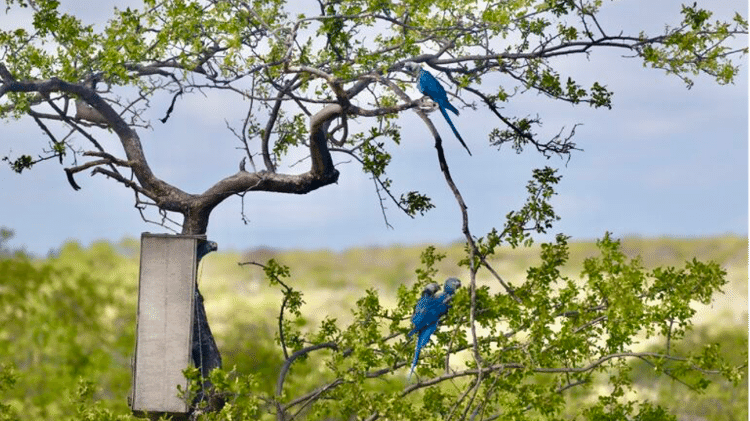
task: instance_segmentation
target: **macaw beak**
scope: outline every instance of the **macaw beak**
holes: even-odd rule
[[[419,65],[414,62],[408,61],[404,63],[403,68],[406,73],[412,74],[412,75],[417,73],[419,69]]]
[[[446,282],[446,290],[449,286],[455,292],[457,289],[461,287],[461,283],[459,279],[455,278],[449,278]]]
[[[427,285],[423,291],[423,294],[428,294],[432,296],[440,290],[441,286],[435,283],[431,283]]]

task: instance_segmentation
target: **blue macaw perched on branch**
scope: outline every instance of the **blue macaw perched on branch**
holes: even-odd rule
[[[415,308],[415,312],[412,318],[413,328],[407,335],[409,338],[417,332],[418,336],[414,357],[407,380],[409,381],[418,362],[419,356],[422,348],[428,343],[431,336],[437,328],[440,318],[447,313],[450,308],[450,302],[457,289],[461,286],[460,280],[453,278],[448,278],[445,283],[443,292],[435,294],[439,287],[428,290],[431,286],[437,284],[428,284],[423,293]]]
[[[459,115],[459,111],[449,102],[446,91],[436,78],[430,73],[414,62],[406,62],[403,67],[417,77],[417,89],[423,94],[427,96],[437,103],[442,114],[458,139],[471,156],[471,152],[463,140],[448,115],[446,109],[451,110],[454,114]]]
[[[426,314],[428,304],[439,290],[440,290],[441,286],[436,283],[430,283],[425,286],[420,298],[416,304],[414,313],[412,317],[412,323],[416,325],[421,322],[424,318]],[[409,338],[415,332],[411,332],[408,335]]]

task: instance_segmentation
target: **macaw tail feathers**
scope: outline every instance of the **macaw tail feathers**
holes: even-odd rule
[[[420,352],[420,348],[421,347],[417,346],[412,364],[407,378],[407,382],[410,382],[414,371],[417,364]]]
[[[420,340],[418,340],[416,345],[415,352],[411,366],[409,374],[407,378],[407,382],[410,382],[411,380],[412,375],[418,362],[421,350],[424,345],[426,345],[426,341],[423,342],[421,339],[422,334],[420,334]],[[429,336],[427,338],[429,341]]]
[[[442,114],[446,120],[456,136],[460,142],[470,155],[472,155],[471,152],[455,127],[452,122],[448,114],[445,110],[445,106],[451,107],[449,109],[455,110],[456,115],[459,112],[451,104],[447,103],[439,107]]]
[[[434,324],[427,326],[424,330],[420,331],[415,350],[415,352],[409,376],[408,375],[407,381],[410,381],[413,372],[418,362],[420,353],[422,348],[429,342],[431,336],[437,328],[437,321]]]
[[[459,115],[459,113],[458,109],[454,107],[451,103],[446,101],[443,105],[444,105],[445,108],[451,111],[456,115]]]

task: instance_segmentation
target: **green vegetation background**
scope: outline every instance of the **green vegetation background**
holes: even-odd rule
[[[71,241],[42,259],[9,249],[10,232],[4,230],[0,239],[0,420],[129,419],[127,398],[131,380],[130,365],[134,344],[139,245],[137,239],[125,239],[115,244],[100,241],[86,248]],[[359,247],[342,252],[258,249],[246,252],[228,250],[206,256],[199,270],[199,284],[206,299],[206,310],[227,367],[244,374],[254,373],[258,381],[253,388],[270,394],[283,359],[275,339],[281,292],[268,284],[260,267],[239,265],[240,261],[265,263],[271,257],[292,268],[291,285],[304,293],[303,326],[313,328],[328,315],[345,324],[350,319],[353,304],[369,287],[378,289],[383,305],[395,306],[398,285],[413,282],[423,246]],[[724,354],[735,364],[747,363],[748,307],[748,239],[726,236],[700,239],[624,238],[621,246],[629,257],[641,256],[644,267],[677,266],[694,257],[704,261],[714,260],[727,270],[728,285],[710,306],[701,306],[687,343],[720,343]],[[648,366],[635,365],[638,393],[671,409],[681,419],[729,420],[748,419],[747,368],[739,388],[716,381],[701,396],[665,377],[655,377]],[[538,246],[525,249],[505,249],[494,259],[495,268],[511,282],[522,280],[528,267],[538,262]],[[314,387],[323,370],[312,359],[295,365],[289,380],[291,387],[304,392]],[[570,258],[564,274],[576,277],[585,258],[598,254],[594,241],[570,242]],[[438,264],[441,276],[463,276],[456,263],[463,255],[462,243],[437,248],[448,256]],[[574,400],[586,397],[571,395],[571,407],[575,406]],[[479,278],[479,282],[493,286],[492,281]]]

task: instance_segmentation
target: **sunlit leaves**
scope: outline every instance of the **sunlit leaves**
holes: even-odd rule
[[[611,104],[612,92],[607,90],[606,87],[601,85],[596,81],[591,88],[592,93],[591,98],[591,105],[596,108],[601,107],[611,108]]]
[[[302,292],[287,285],[283,279],[291,277],[290,267],[280,263],[274,259],[270,259],[267,263],[261,266],[267,279],[271,286],[281,286],[283,297],[281,306],[281,310],[278,316],[278,321],[279,329],[277,332],[276,340],[286,350],[287,347],[295,351],[301,349],[303,345],[303,336],[300,329],[306,322],[300,310],[304,302]]]
[[[189,383],[187,389],[183,389],[181,385],[177,386],[180,391],[180,396],[190,402],[194,401],[199,392],[206,392],[205,398],[196,404],[196,412],[203,414],[198,418],[203,421],[258,419],[262,413],[262,402],[258,395],[252,393],[258,388],[258,381],[255,374],[249,373],[238,373],[234,367],[230,372],[220,368],[212,370],[208,377],[212,386],[210,390],[204,390],[204,380],[201,376],[200,370],[194,367],[190,367],[183,372]]]
[[[108,247],[95,246],[86,254],[74,245],[66,245],[56,256],[41,262],[34,261],[18,252],[14,257],[0,256],[0,338],[0,354],[4,359],[0,367],[14,366],[15,387],[3,391],[3,396],[14,401],[14,407],[23,411],[25,419],[66,419],[71,413],[90,414],[90,418],[82,416],[75,419],[117,419],[112,413],[98,405],[92,405],[90,380],[97,379],[96,389],[106,394],[124,394],[129,386],[130,371],[128,361],[134,341],[133,315],[135,310],[133,283],[122,281],[122,266],[124,259]],[[121,411],[125,409],[125,402],[109,402],[105,403],[110,409],[114,404]],[[0,368],[0,389],[8,382],[1,378],[6,374]],[[110,418],[94,418],[99,414],[109,414]],[[67,399],[70,394],[75,400]],[[78,399],[85,398],[85,404]],[[82,377],[88,380],[79,382]],[[0,419],[4,419],[0,410]]]
[[[559,25],[558,30],[563,40],[568,41],[573,41],[578,39],[579,33],[577,28],[573,26],[569,26]]]
[[[523,118],[515,118],[511,121],[509,121],[511,128],[501,130],[497,128],[493,129],[489,135],[489,141],[491,145],[499,147],[509,142],[516,153],[521,153],[523,150],[525,145],[528,144],[534,135],[531,130],[533,124],[539,124],[539,121],[535,119]]]
[[[588,103],[595,108],[604,107],[611,108],[611,104],[612,92],[608,91],[606,87],[595,81],[589,92],[583,88],[570,77],[563,83],[560,75],[550,68],[542,68],[541,70],[535,65],[528,67],[525,75],[527,87],[536,89],[553,98],[567,101],[576,104],[581,102]]]
[[[278,126],[278,137],[273,145],[273,153],[277,159],[281,159],[288,151],[290,147],[293,147],[298,145],[305,141],[308,133],[307,126],[307,122],[304,115],[300,114],[295,114],[290,120],[285,118],[281,120]]]
[[[682,12],[684,16],[684,22],[690,25],[691,29],[695,31],[701,28],[708,20],[711,17],[712,13],[706,10],[702,9],[697,9],[694,4],[692,7],[684,5],[682,7]]]
[[[645,279],[644,271],[638,258],[628,262],[620,248],[620,243],[607,235],[596,243],[602,254],[602,258],[591,258],[585,260],[582,278],[587,280],[591,292],[600,297],[595,299],[589,294],[588,301],[597,301],[607,306],[606,321],[603,322],[607,329],[606,346],[607,352],[615,353],[624,351],[626,347],[632,344],[632,339],[648,322],[646,310],[643,305],[643,297],[636,296],[633,291],[643,291]]]
[[[411,191],[401,196],[399,202],[403,207],[408,215],[413,216],[417,213],[422,215],[429,210],[435,207],[430,198],[416,191]]]
[[[287,266],[280,263],[274,259],[270,259],[263,267],[264,272],[271,285],[275,286],[279,284],[282,278],[286,278],[290,276],[290,268]]]
[[[6,391],[11,390],[17,381],[17,375],[12,367],[6,363],[2,363],[0,366],[0,391],[5,395]],[[17,412],[9,405],[5,404],[0,401],[0,421],[17,421],[20,419],[17,414]]]
[[[725,41],[734,36],[731,32],[740,31],[747,32],[747,21],[736,13],[733,26],[726,22],[717,21],[713,23],[709,22],[712,12],[692,6],[683,5],[681,10],[683,17],[682,26],[678,29],[670,31],[665,37],[663,45],[655,44],[645,44],[641,50],[645,65],[657,68],[661,68],[682,78],[689,89],[694,82],[689,75],[696,75],[702,72],[713,75],[720,84],[731,83],[738,70],[738,66],[730,60],[728,54],[731,50]],[[747,52],[746,47],[741,50]]]
[[[347,0],[321,4],[321,8],[290,16],[284,0],[240,2],[204,2],[193,0],[145,3],[142,9],[117,9],[99,33],[95,27],[61,11],[58,0],[35,1],[32,27],[0,32],[0,53],[11,74],[20,81],[56,77],[72,82],[97,79],[108,101],[119,101],[118,85],[136,85],[145,101],[158,92],[195,92],[205,89],[231,90],[245,100],[251,97],[262,103],[253,113],[263,115],[278,93],[280,82],[294,73],[301,81],[290,94],[299,102],[328,100],[388,106],[383,100],[393,94],[374,75],[403,84],[397,75],[386,73],[394,64],[445,48],[452,61],[444,64],[459,87],[480,88],[490,72],[503,76],[498,93],[489,100],[510,101],[509,92],[532,90],[574,104],[587,103],[594,107],[612,107],[612,94],[602,80],[587,88],[576,81],[578,75],[562,75],[553,57],[586,54],[595,48],[615,46],[639,53],[647,65],[663,68],[684,78],[689,85],[691,74],[710,73],[721,83],[730,83],[738,72],[728,42],[738,31],[746,31],[747,21],[738,13],[731,22],[711,22],[711,13],[695,6],[683,6],[683,24],[666,28],[664,36],[643,36],[639,43],[631,37],[610,40],[594,21],[603,1],[537,0],[502,1],[488,8],[469,0],[408,1],[404,2]],[[303,147],[306,134],[300,122],[311,110],[291,110],[299,116],[279,119],[273,129],[282,134],[273,148],[277,160],[294,148]],[[492,144],[511,142],[517,151],[536,138],[529,128],[541,121],[539,117],[527,118],[509,116],[502,123],[517,122],[516,128],[488,127]],[[365,173],[383,174],[389,155],[373,141],[367,151]],[[23,95],[7,93],[0,114],[18,117],[29,111],[30,100]],[[336,98],[335,87],[346,88],[366,80],[373,81],[353,98]],[[396,117],[397,113],[374,118],[372,126]],[[27,2],[9,2],[9,9],[25,6]],[[467,90],[459,89],[458,93],[466,101]],[[570,153],[569,143],[561,148],[563,154]],[[388,137],[390,132],[381,129],[379,136]]]
[[[681,338],[691,323],[691,319],[696,310],[689,304],[692,299],[703,304],[708,304],[714,291],[721,288],[726,282],[726,272],[714,263],[703,263],[694,259],[686,263],[685,268],[679,269],[671,267],[653,269],[651,275],[654,280],[644,297],[662,304],[654,308],[651,317],[654,321],[659,321],[659,333],[663,335],[670,335],[675,338]]]
[[[21,50],[21,55],[27,54],[33,68],[44,69],[40,77],[48,77],[55,76],[68,80],[75,80],[81,77],[83,71],[90,70],[99,40],[98,36],[94,34],[92,26],[83,24],[77,17],[58,12],[59,2],[54,0],[36,2],[38,9],[34,16],[33,24],[38,34],[37,36],[54,38],[55,42],[59,45],[54,53],[50,53],[49,48],[38,49],[33,44]],[[19,57],[13,57],[9,60],[13,68],[18,62]]]
[[[562,92],[563,92],[559,78],[559,76],[546,69],[542,72],[540,77],[534,79],[538,80],[539,86],[544,90],[548,92],[553,96],[561,96]],[[568,81],[568,87],[572,84],[571,80]]]
[[[433,277],[439,272],[435,267],[436,263],[444,259],[447,256],[443,253],[438,252],[434,246],[429,246],[421,253],[421,261],[422,267],[416,269],[417,279],[425,284],[435,281]]]
[[[627,257],[620,242],[606,233],[592,257],[587,259],[579,279],[567,276],[569,238],[562,235],[540,247],[538,256],[525,273],[512,281],[522,302],[515,301],[483,276],[477,279],[475,312],[484,372],[476,393],[482,410],[507,415],[509,419],[568,419],[570,409],[582,419],[669,419],[669,412],[644,401],[631,401],[634,376],[631,353],[640,332],[659,329],[669,317],[679,316],[678,303],[704,302],[727,280],[719,265],[691,260],[678,267],[646,271],[639,260]],[[376,412],[384,419],[440,419],[468,408],[465,400],[457,405],[463,392],[471,390],[475,376],[461,374],[477,364],[465,355],[471,347],[468,316],[472,306],[468,288],[459,290],[446,317],[424,351],[417,373],[420,381],[436,382],[411,391],[403,378],[415,343],[406,341],[403,335],[416,300],[426,282],[443,280],[438,263],[453,259],[432,246],[424,249],[416,280],[402,282],[395,302],[375,287],[351,294],[351,316],[338,320],[327,317],[317,326],[295,326],[296,349],[332,342],[336,344],[294,362],[282,395],[261,391],[257,382],[273,383],[275,379],[260,379],[260,373],[215,370],[211,375],[213,386],[208,402],[227,401],[199,419],[256,419],[276,412],[275,398],[282,406],[310,392],[309,414],[356,415],[364,419]],[[96,353],[71,353],[76,340],[109,330],[68,331],[83,319],[97,317],[99,305],[113,302],[109,297],[86,305],[76,295],[100,297],[115,284],[95,279],[47,267],[37,268],[21,258],[10,263],[0,259],[0,270],[24,281],[0,285],[0,303],[10,299],[14,305],[0,306],[6,318],[23,314],[22,322],[42,345],[57,331],[72,342],[50,348],[41,361],[53,363],[58,371],[69,368],[54,358],[92,364]],[[723,350],[713,343],[677,348],[680,336],[672,329],[672,348],[665,353],[662,334],[657,339],[662,358],[642,357],[654,363],[647,369],[664,373],[695,389],[707,389],[722,378],[736,382],[745,371],[726,362]],[[58,408],[78,419],[105,420],[126,419],[127,408],[115,412],[97,397],[104,386],[96,380],[68,373],[64,384],[47,404],[49,408]],[[9,368],[0,364],[0,388],[8,397],[24,393],[28,378],[21,367]],[[272,287],[281,286],[296,277],[294,268],[271,259],[263,267]],[[99,271],[117,263],[106,251],[93,255],[70,249],[64,253],[75,257],[65,265],[103,265]],[[13,350],[24,345],[26,331],[7,323],[0,340],[8,355],[27,355]],[[50,311],[62,321],[27,324],[32,309],[45,315]],[[201,389],[198,370],[188,370],[192,394]],[[625,356],[602,360],[616,349]],[[7,411],[0,416],[5,421],[19,419]],[[721,376],[708,376],[698,370],[720,372]],[[566,388],[580,389],[582,396],[569,393]],[[18,339],[14,343],[5,339],[8,332]],[[27,272],[39,275],[37,280],[24,276]],[[96,346],[109,346],[108,340],[96,342]],[[131,348],[130,336],[122,349]],[[124,368],[124,389],[129,378]],[[590,371],[579,371],[594,364]]]
[[[341,332],[338,326],[336,318],[331,318],[327,316],[321,323],[320,327],[316,335],[314,343],[319,343],[331,341],[339,341]]]
[[[556,170],[549,167],[533,170],[533,179],[527,185],[528,198],[523,207],[518,211],[510,211],[506,216],[507,220],[504,231],[508,234],[507,241],[513,248],[523,244],[530,245],[532,241],[531,232],[544,233],[551,227],[553,222],[559,219],[549,201],[555,193],[554,186],[560,181],[561,176],[556,175]]]
[[[361,149],[363,168],[364,171],[371,174],[375,177],[379,177],[384,174],[386,168],[392,158],[390,154],[384,149],[384,142],[369,140],[363,143]]]
[[[26,169],[32,168],[33,164],[33,160],[31,156],[27,155],[21,155],[21,156],[11,161],[9,157],[5,156],[2,160],[7,161],[13,171],[20,174]]]
[[[545,3],[545,7],[553,14],[556,16],[562,16],[574,10],[576,6],[576,1],[572,0],[547,0]]]
[[[442,417],[446,417],[452,401],[452,397],[438,388],[430,388],[425,393],[423,397],[423,406],[425,410],[431,413]]]
[[[34,15],[33,22],[34,27],[39,31],[41,35],[46,35],[53,28],[57,27],[60,19],[60,15],[56,8],[59,6],[59,1],[55,0],[44,0],[38,2],[38,9]]]

